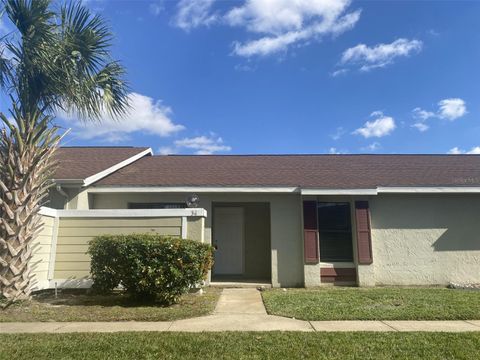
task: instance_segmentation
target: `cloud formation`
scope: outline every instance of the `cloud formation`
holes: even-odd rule
[[[445,119],[452,121],[464,116],[467,112],[466,105],[465,101],[459,98],[451,98],[442,100],[438,103],[439,107],[438,114],[440,118]]]
[[[177,6],[177,12],[173,20],[174,25],[186,31],[202,26],[208,26],[215,23],[242,28],[254,35],[254,38],[243,42],[233,41],[233,54],[243,57],[264,56],[288,50],[292,45],[300,45],[312,40],[316,40],[328,35],[335,36],[352,29],[360,18],[361,10],[346,12],[352,1],[350,0],[246,0],[240,5],[232,8],[221,15],[218,11],[213,11],[214,0],[181,0]]]
[[[171,119],[172,111],[170,107],[163,105],[161,101],[156,101],[150,97],[133,92],[128,95],[128,100],[131,108],[128,113],[122,119],[115,119],[109,114],[105,112],[101,118],[100,122],[93,119],[79,120],[74,114],[59,114],[59,116],[67,121],[67,124],[73,128],[73,134],[83,139],[88,139],[101,138],[110,142],[117,142],[127,140],[132,133],[138,132],[157,135],[163,137],[168,137],[186,128],[183,125],[177,124]]]
[[[411,127],[415,128],[419,131],[421,132],[425,132],[425,131],[429,130],[430,126],[423,122],[417,122],[413,124],[412,123]]]
[[[186,31],[203,26],[210,26],[218,20],[218,15],[212,12],[212,8],[215,0],[180,0],[177,5],[177,12],[173,20],[173,25]]]
[[[350,0],[279,0],[275,1],[267,0],[247,0],[242,6],[231,9],[224,17],[227,24],[245,28],[248,32],[260,35],[257,39],[249,40],[243,43],[233,42],[233,53],[242,57],[265,56],[285,51],[294,44],[301,44],[309,40],[314,40],[326,35],[336,36],[353,28],[359,19],[362,11],[345,12],[351,2]]]
[[[480,154],[480,146],[476,146],[478,147],[474,147],[469,150],[464,150],[457,147],[455,147],[449,150],[448,153],[449,154]]]
[[[220,152],[227,152],[231,151],[231,147],[224,144],[224,142],[222,138],[211,132],[209,136],[200,136],[180,139],[175,141],[173,145],[160,147],[158,151],[161,155],[169,155],[181,153],[185,149],[192,151],[197,155],[209,155],[214,154]]]
[[[430,126],[426,123],[429,119],[433,118],[442,119],[450,121],[453,121],[464,116],[468,113],[466,103],[463,99],[457,98],[449,98],[438,101],[438,108],[436,112],[427,111],[418,107],[412,110],[412,115],[416,122],[411,126],[422,132],[424,132],[428,130]]]
[[[375,120],[365,122],[364,126],[354,131],[353,134],[362,136],[365,138],[378,137],[378,138],[386,136],[390,134],[395,130],[396,126],[394,119],[392,117],[384,115],[382,111],[374,111],[371,115]]]
[[[377,68],[381,68],[391,64],[399,57],[407,57],[421,51],[423,45],[422,41],[415,39],[411,40],[400,38],[388,44],[381,43],[371,47],[364,44],[357,45],[344,51],[341,57],[340,64],[342,66],[350,66],[355,68],[359,68],[360,71],[368,71]]]
[[[372,152],[379,150],[381,148],[381,144],[378,142],[374,142],[360,149],[363,151],[367,151]]]

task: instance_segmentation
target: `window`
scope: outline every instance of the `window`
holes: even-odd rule
[[[186,204],[184,203],[129,203],[128,205],[129,209],[179,209],[186,208]]]
[[[345,203],[318,202],[318,224],[320,248],[320,260],[330,262],[349,262],[353,261],[353,252],[352,235],[351,218],[350,203]]]

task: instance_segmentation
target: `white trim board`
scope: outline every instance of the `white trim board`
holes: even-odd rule
[[[299,193],[300,189],[297,187],[260,187],[214,186],[198,187],[200,186],[172,186],[174,187],[167,186],[163,187],[153,186],[120,186],[110,187],[104,186],[106,187],[93,187],[88,190],[89,193]]]
[[[49,214],[49,216],[63,218],[92,218],[105,217],[109,218],[124,217],[128,218],[129,217],[207,217],[207,211],[202,208],[169,209],[102,209],[80,210],[59,210],[42,207],[40,213],[44,212]]]
[[[447,187],[377,187],[378,193],[480,193],[480,187],[476,187],[460,186],[457,187],[451,186]]]
[[[57,215],[58,210],[52,208],[46,207],[41,207],[39,211],[39,215],[50,217],[54,218],[58,216]]]
[[[100,172],[84,179],[83,183],[83,187],[86,187],[118,170],[126,166],[147,155],[152,155],[153,153],[152,149],[149,148],[119,163],[115,164],[115,165]]]
[[[377,189],[302,189],[301,192],[302,195],[377,195],[378,193]]]
[[[306,196],[311,195],[377,195],[383,193],[480,193],[480,187],[457,186],[437,187],[384,187],[384,186],[368,189],[318,189],[294,187],[187,187],[179,187],[137,186],[123,186],[106,187],[93,187],[88,190],[89,193],[299,193]]]

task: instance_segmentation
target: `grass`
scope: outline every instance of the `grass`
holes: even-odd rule
[[[19,359],[137,359],[306,359],[413,359],[419,358],[430,359],[480,359],[480,333],[291,333],[237,333],[131,333],[101,334],[42,334],[0,335],[0,358],[12,360]]]
[[[279,289],[269,290],[262,293],[267,312],[271,314],[306,320],[469,320],[480,319],[480,291],[457,290],[442,288],[339,288],[306,289],[290,289],[285,292]]]
[[[214,288],[206,288],[203,295],[195,294],[184,295],[177,304],[166,307],[156,304],[149,304],[134,302],[127,296],[121,293],[110,295],[91,295],[83,291],[63,291],[56,300],[52,292],[40,293],[34,296],[33,300],[12,305],[4,310],[0,310],[0,322],[33,322],[58,321],[62,322],[79,321],[167,321],[207,315],[213,311],[221,290]]]

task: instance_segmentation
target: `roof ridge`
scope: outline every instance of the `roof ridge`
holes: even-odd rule
[[[84,149],[93,148],[98,149],[109,148],[134,149],[146,149],[149,147],[145,146],[100,146],[61,146],[58,148],[63,149],[69,148],[80,149]]]

